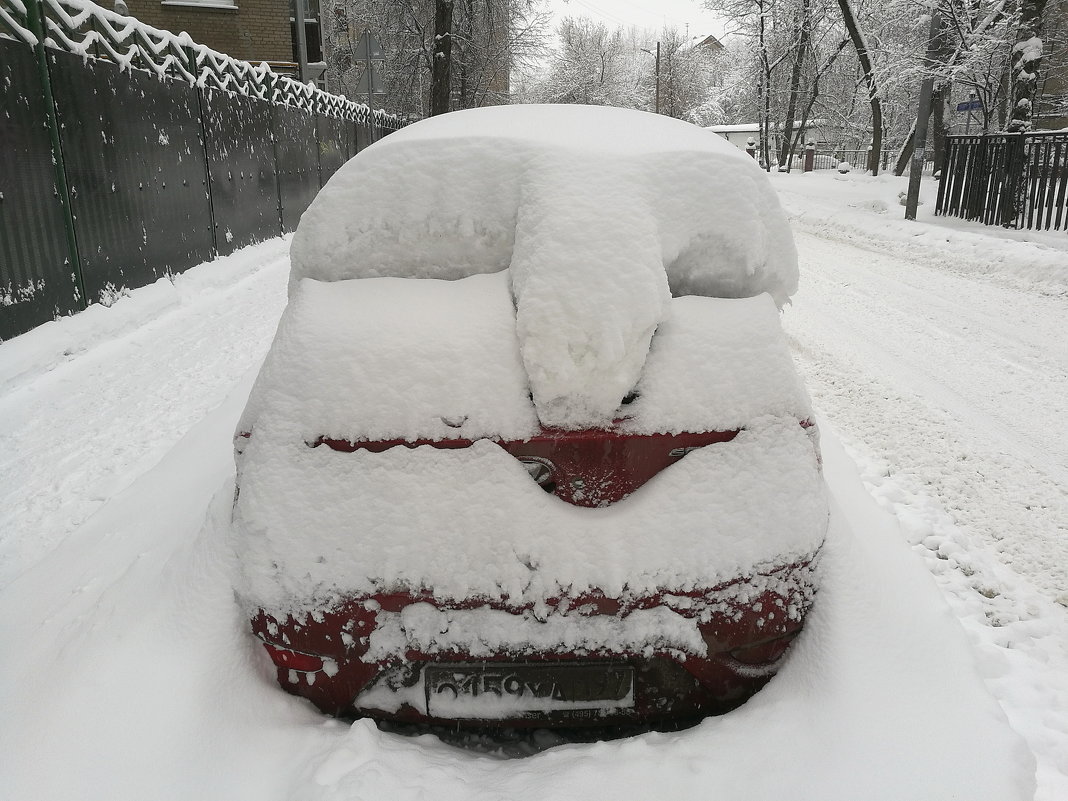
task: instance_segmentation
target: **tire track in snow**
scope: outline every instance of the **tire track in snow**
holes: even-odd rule
[[[1068,579],[1068,348],[1057,348],[1068,312],[1068,298],[1028,293],[977,278],[939,271],[907,259],[801,233],[796,236],[802,265],[802,289],[783,317],[814,399],[823,412],[917,491],[935,496],[955,520],[1052,599],[1064,593]]]
[[[0,550],[0,587],[4,586],[71,534],[106,502],[158,462],[189,429],[225,399],[235,380],[264,357],[285,301],[285,284],[288,267],[288,240],[272,240],[228,258],[253,260],[232,284],[200,290],[187,302],[138,328],[102,343],[9,390],[0,399]],[[213,270],[210,262],[193,270]]]

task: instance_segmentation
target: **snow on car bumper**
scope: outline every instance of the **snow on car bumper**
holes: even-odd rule
[[[814,595],[815,555],[800,563],[780,566],[709,589],[620,599],[595,593],[573,598],[556,598],[538,607],[509,608],[497,602],[439,606],[423,595],[402,592],[349,600],[335,608],[298,617],[275,617],[259,611],[252,624],[277,666],[279,683],[290,692],[308,699],[328,714],[433,723],[471,722],[495,725],[575,726],[688,718],[728,711],[753,694],[774,674]]]

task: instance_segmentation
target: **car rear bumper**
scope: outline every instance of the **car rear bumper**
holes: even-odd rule
[[[259,609],[251,624],[276,665],[279,685],[331,715],[445,725],[563,727],[654,723],[723,713],[738,706],[760,689],[777,672],[790,643],[799,632],[815,591],[815,557],[711,588],[622,601],[594,594],[557,600],[541,609],[515,609],[471,601],[449,604],[403,591],[351,599],[335,608],[298,616],[273,616]]]

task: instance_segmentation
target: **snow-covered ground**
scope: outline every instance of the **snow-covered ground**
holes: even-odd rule
[[[793,174],[772,176],[794,225],[801,262],[801,290],[782,318],[820,415],[834,516],[826,551],[824,584],[808,627],[782,673],[746,707],[687,731],[608,743],[563,746],[517,762],[461,751],[427,737],[408,739],[326,719],[276,688],[267,658],[248,634],[231,594],[223,536],[232,496],[231,435],[285,301],[288,241],[274,240],[239,253],[0,345],[0,765],[0,798],[7,799],[448,799],[634,798],[966,799],[1068,799],[1068,415],[1068,235],[1004,232],[931,217],[930,181],[918,223],[903,222],[897,200],[905,179]]]
[[[802,286],[783,321],[825,427],[830,427],[851,455],[870,494],[897,519],[903,536],[921,555],[968,634],[986,683],[1037,756],[1038,799],[1068,799],[1068,331],[1068,235],[1064,232],[1006,231],[933,215],[935,182],[926,180],[917,222],[905,222],[897,196],[907,185],[905,178],[822,174],[773,176],[791,219],[801,256]]]

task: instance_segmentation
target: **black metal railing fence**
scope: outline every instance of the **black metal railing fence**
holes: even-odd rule
[[[849,165],[850,169],[863,172],[868,169],[870,149],[844,148],[818,144],[814,153],[813,170],[837,170],[844,163]],[[880,154],[880,172],[885,172],[893,168],[897,159],[897,151],[884,149]],[[934,170],[934,151],[928,151],[925,155],[923,170],[925,174],[932,174]],[[799,150],[794,157],[791,169],[798,170],[803,168],[804,150]]]
[[[256,66],[227,57],[180,35],[155,29],[84,0],[0,0],[0,341],[96,302],[107,303],[126,289],[138,287],[250,244],[292,230],[322,184],[354,153],[400,125],[400,120]]]
[[[946,160],[939,186],[935,213],[1012,228],[1068,230],[1068,132],[1033,132],[1024,134],[958,135],[947,137]]]

